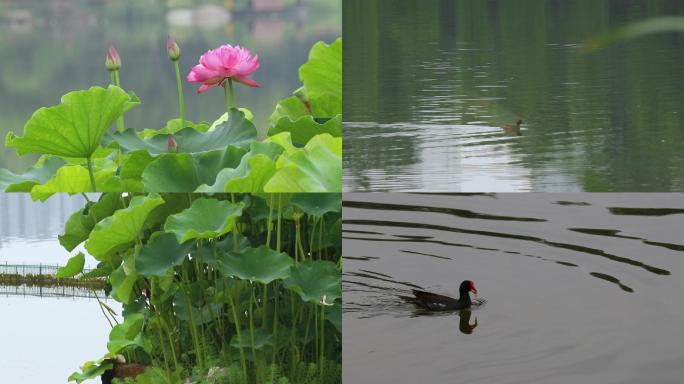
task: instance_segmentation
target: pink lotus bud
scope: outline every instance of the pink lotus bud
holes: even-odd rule
[[[171,61],[175,61],[179,60],[180,56],[180,49],[178,45],[175,40],[170,37],[170,34],[167,39],[166,47],[168,56]]]
[[[107,69],[110,71],[115,71],[120,69],[121,65],[121,60],[119,55],[116,49],[112,46],[110,46],[108,50],[108,52],[105,64]]]
[[[167,139],[167,148],[169,153],[173,153],[177,152],[178,148],[177,143],[173,135],[169,135]]]
[[[260,84],[248,76],[257,70],[260,66],[258,55],[252,56],[250,50],[239,46],[224,45],[206,52],[199,58],[199,64],[193,67],[191,71],[187,76],[188,82],[203,83],[198,90],[198,94],[218,85],[224,86],[227,79],[231,79],[235,81],[251,87],[260,87]]]

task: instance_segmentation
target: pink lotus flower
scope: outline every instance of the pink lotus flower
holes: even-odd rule
[[[260,87],[259,83],[252,79],[247,77],[258,69],[260,65],[257,55],[252,56],[250,50],[239,46],[223,45],[215,49],[206,52],[199,58],[199,64],[193,67],[191,71],[187,76],[187,80],[191,82],[203,83],[198,90],[198,94],[216,86],[225,86],[225,82],[228,78],[251,87]]]

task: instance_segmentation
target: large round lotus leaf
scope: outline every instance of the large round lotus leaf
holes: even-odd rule
[[[263,192],[263,187],[276,171],[275,160],[279,154],[283,151],[282,147],[275,143],[267,142],[253,142],[249,153],[244,156],[237,168],[227,168],[220,171],[216,177],[216,182],[212,185],[202,185],[195,191],[200,192],[237,192],[256,193]]]
[[[315,260],[317,261],[306,261],[299,263],[292,268],[290,275],[284,282],[285,287],[294,291],[306,302],[321,303],[324,297],[327,304],[332,304],[336,299],[341,297],[341,273],[334,263],[327,261]]]
[[[24,174],[18,175],[6,169],[0,169],[0,191],[11,192],[30,192],[34,185],[45,183],[53,177],[59,168],[65,164],[64,160],[58,157],[48,157],[44,162],[31,169]]]
[[[70,258],[65,266],[59,268],[56,273],[56,278],[69,278],[73,277],[82,272],[85,264],[85,256],[81,251],[78,254]]]
[[[201,198],[194,201],[192,205],[187,209],[175,215],[169,216],[164,226],[165,231],[174,233],[180,243],[183,243],[191,239],[213,239],[225,234],[233,230],[236,220],[242,215],[243,203],[234,204],[228,201],[224,201],[208,198]]]
[[[94,228],[85,244],[85,247],[91,255],[100,261],[104,261],[112,253],[126,248],[135,241],[144,225],[147,217],[154,208],[164,203],[164,199],[154,193],[148,196],[137,196],[133,198],[127,208],[118,210],[112,215],[99,222]]]
[[[319,134],[326,133],[336,137],[342,137],[342,116],[338,115],[322,123],[318,122],[311,116],[304,116],[295,120],[285,117],[278,120],[274,126],[269,129],[269,135],[274,135],[283,132],[291,132],[292,143],[302,146],[306,144],[315,136]]]
[[[154,238],[142,247],[136,259],[136,270],[138,274],[146,276],[155,276],[162,277],[170,267],[180,265],[188,254],[195,241],[189,241],[183,244],[179,244],[175,235],[171,233],[162,233]]]
[[[341,192],[342,164],[342,138],[335,138],[327,134],[316,135],[303,149],[298,149],[290,153],[285,154],[279,158],[277,165],[278,171],[264,187],[265,192]]]
[[[144,323],[144,315],[135,313],[128,316],[124,319],[124,322],[117,325],[112,328],[107,345],[109,352],[113,354],[117,354],[127,347],[134,345],[143,347],[142,334],[141,335]]]
[[[126,111],[140,102],[120,88],[112,85],[106,89],[99,87],[92,87],[87,90],[70,92],[63,96],[59,105],[47,108],[39,108],[24,126],[24,137],[19,137],[10,132],[6,139],[6,147],[15,147],[20,155],[31,153],[49,154],[67,157],[86,158],[91,156],[98,147],[105,133],[117,119]]]
[[[340,38],[329,45],[322,42],[316,43],[311,49],[307,63],[306,63],[299,68],[300,77],[310,97],[314,97],[320,94],[328,93],[338,97],[341,101],[342,95],[342,39]]]
[[[292,204],[298,207],[307,214],[320,217],[329,212],[341,212],[342,206],[342,201],[341,194],[337,193],[299,193],[294,195],[291,201]]]
[[[257,248],[250,248],[241,253],[232,254],[227,254],[222,258],[218,260],[219,267],[223,274],[239,278],[245,280],[255,281],[263,284],[267,284],[275,280],[286,278],[289,274],[290,268],[294,262],[292,258],[285,253],[276,251],[264,245]]]
[[[257,131],[253,124],[245,118],[244,113],[236,109],[232,109],[230,119],[226,122],[219,125],[213,130],[208,132],[200,132],[193,128],[185,128],[175,133],[174,138],[177,144],[177,153],[196,153],[225,148],[231,145],[240,147],[247,146],[257,138]],[[119,146],[127,151],[139,150],[143,149],[153,154],[160,154],[168,152],[167,142],[169,134],[156,135],[143,139],[132,128],[121,133],[117,132],[111,135],[111,139],[117,142]]]
[[[219,172],[226,168],[236,168],[248,149],[230,146],[224,150],[218,150],[197,154],[168,153],[159,156],[146,167],[142,174],[143,183],[147,191],[166,192],[192,192],[202,184],[213,184]]]
[[[238,234],[237,239],[237,245],[233,248],[233,236],[227,236],[221,241],[217,242],[215,246],[212,244],[206,244],[193,252],[192,257],[205,264],[215,269],[218,269],[218,264],[217,260],[221,259],[227,253],[234,252],[241,252],[247,249],[250,245],[249,240],[241,234]]]

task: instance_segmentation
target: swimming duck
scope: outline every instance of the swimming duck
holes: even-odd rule
[[[518,136],[522,136],[521,127],[520,127],[523,122],[522,120],[518,120],[515,125],[505,125],[501,127],[507,135],[508,134],[514,134]]]
[[[429,292],[416,290],[412,290],[414,297],[413,302],[431,311],[444,311],[466,309],[471,307],[472,302],[468,292],[472,292],[477,296],[477,290],[474,283],[469,280],[461,282],[459,289],[459,299],[455,299],[450,297]]]

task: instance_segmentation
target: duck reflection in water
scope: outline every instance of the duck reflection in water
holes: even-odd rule
[[[472,315],[472,311],[468,309],[463,310],[459,311],[458,316],[460,317],[459,328],[460,331],[465,334],[471,334],[478,325],[477,317],[475,317],[474,322],[471,326],[470,321]]]

